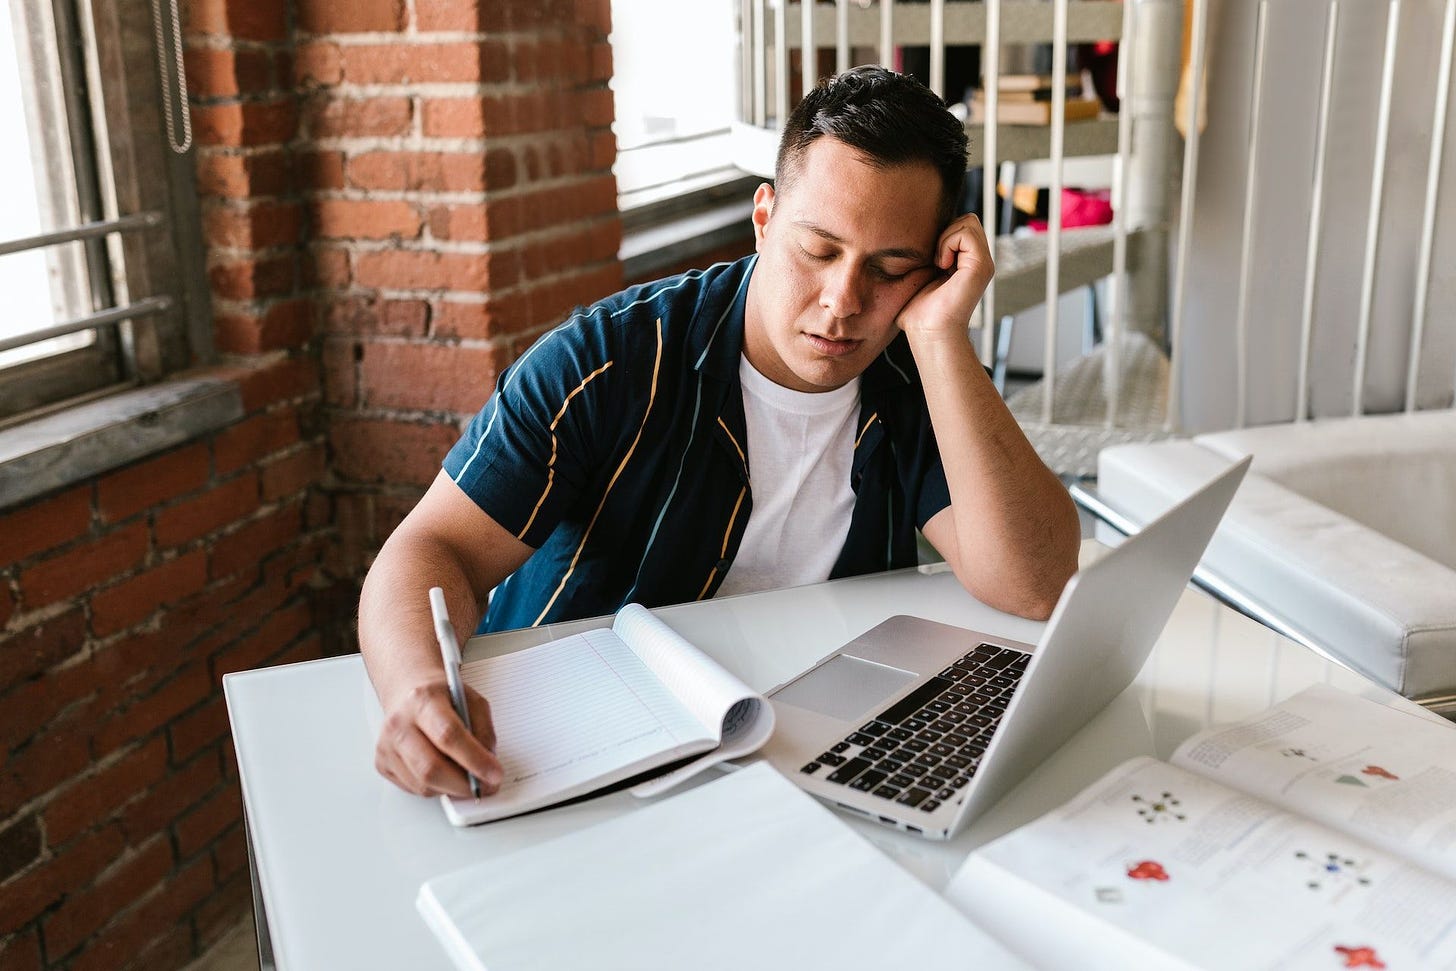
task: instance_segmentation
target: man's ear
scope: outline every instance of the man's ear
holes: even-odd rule
[[[753,226],[755,239],[755,249],[760,251],[764,241],[767,224],[772,213],[775,197],[774,188],[767,183],[762,183],[757,189],[754,196],[754,206],[751,218]]]

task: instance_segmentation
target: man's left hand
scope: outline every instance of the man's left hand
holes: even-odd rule
[[[966,341],[970,317],[994,273],[994,266],[984,228],[976,214],[966,214],[953,221],[939,237],[934,261],[940,271],[903,307],[896,322],[912,339],[950,337]]]

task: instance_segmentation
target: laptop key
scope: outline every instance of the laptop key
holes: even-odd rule
[[[929,720],[917,717],[903,720],[901,723],[902,728],[913,732],[922,730],[928,726]]]
[[[931,767],[917,763],[912,763],[902,768],[902,774],[917,778],[927,773]]]
[[[847,751],[850,747],[849,743],[842,741],[831,747],[830,751],[837,754]]]
[[[869,735],[877,737],[885,734],[892,726],[881,721],[874,720],[861,727],[860,732]]]
[[[949,799],[955,795],[955,789],[949,786],[946,786],[938,791],[935,795],[936,799],[943,801]]]
[[[891,774],[897,773],[906,763],[902,760],[894,758],[888,758],[881,761],[874,766],[876,770],[885,772]]]
[[[928,744],[933,744],[940,741],[943,736],[942,732],[928,728],[916,734],[915,739],[922,741]]]
[[[887,737],[895,740],[902,741],[912,737],[912,732],[902,727],[898,727],[892,729],[886,733]]]
[[[951,705],[944,701],[936,700],[927,703],[924,707],[938,713],[950,710]]]
[[[862,772],[871,767],[870,761],[862,758],[854,758],[840,766],[826,778],[829,781],[842,784],[847,783]]]
[[[929,751],[932,754],[944,757],[955,754],[956,748],[943,743],[937,743],[932,745]]]
[[[875,738],[856,731],[847,736],[845,741],[860,746],[868,746],[874,744]]]
[[[901,794],[902,789],[886,784],[879,787],[873,791],[873,794],[884,799],[893,799]]]
[[[971,764],[971,760],[960,754],[946,756],[945,763],[955,768],[960,769],[967,767]]]
[[[888,749],[876,746],[864,749],[860,754],[865,758],[877,761],[886,758],[889,753]]]
[[[928,790],[916,787],[907,790],[900,795],[895,801],[899,804],[907,805],[913,807],[917,806],[927,798],[930,794]]]
[[[854,779],[850,784],[851,789],[868,792],[872,790],[888,777],[885,773],[870,769]]]
[[[831,751],[826,751],[819,756],[817,760],[822,763],[833,766],[838,766],[844,763],[845,759],[843,756]]]
[[[919,805],[919,809],[924,812],[930,812],[938,808],[941,803],[934,799],[927,799]]]
[[[915,779],[912,775],[898,774],[887,780],[888,785],[901,789],[914,783]]]
[[[919,687],[887,709],[879,713],[878,720],[893,724],[903,723],[907,717],[940,694],[944,689],[955,683],[937,676],[929,679]]]
[[[917,738],[908,740],[901,744],[900,749],[906,751],[917,753],[923,752],[929,747],[929,743]]]
[[[804,774],[813,774],[823,767],[820,763],[812,761],[801,767],[800,772]]]

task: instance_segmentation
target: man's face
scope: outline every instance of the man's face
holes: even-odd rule
[[[859,375],[900,331],[895,321],[904,304],[937,273],[933,263],[942,186],[934,167],[922,162],[883,168],[864,162],[857,152],[834,138],[822,137],[809,146],[784,192],[777,194],[766,184],[757,191],[753,216],[759,260],[751,280],[745,320],[745,353],[753,367],[779,385],[804,392],[825,391],[840,387]]]

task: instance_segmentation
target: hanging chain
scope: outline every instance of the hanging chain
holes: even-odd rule
[[[173,152],[180,155],[186,153],[191,146],[193,137],[188,102],[188,93],[184,62],[178,0],[169,0],[171,33],[174,53],[174,64],[182,122],[182,139],[179,144],[177,138],[166,53],[166,45],[162,17],[161,0],[152,0],[152,5],[164,115],[168,143]]]

